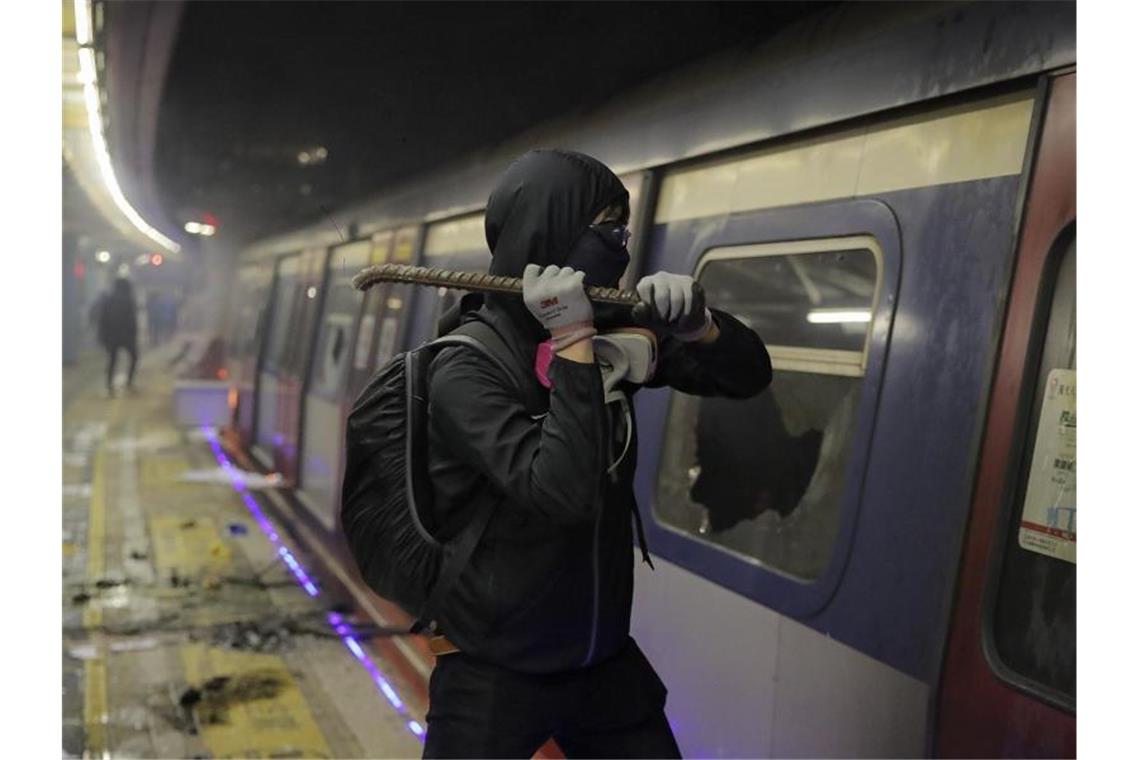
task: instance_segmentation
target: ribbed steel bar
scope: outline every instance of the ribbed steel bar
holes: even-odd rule
[[[382,264],[366,268],[353,277],[352,284],[356,289],[364,291],[380,282],[408,283],[473,291],[507,293],[522,296],[522,278],[493,275],[484,273],[460,272],[440,268],[393,264]],[[633,306],[641,301],[636,291],[627,291],[614,288],[588,287],[586,291],[589,299],[594,302]]]

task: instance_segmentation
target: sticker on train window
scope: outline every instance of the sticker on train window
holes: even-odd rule
[[[312,392],[324,395],[335,394],[341,385],[348,337],[352,324],[352,315],[343,313],[334,313],[326,316],[320,339],[320,346],[317,352],[321,362],[315,366],[312,387]]]
[[[1019,545],[1025,549],[1074,563],[1076,558],[1076,371],[1071,369],[1052,369],[1048,375],[1045,392],[1040,411],[1032,461],[1019,530]]]

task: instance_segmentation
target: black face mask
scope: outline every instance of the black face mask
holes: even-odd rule
[[[616,287],[629,264],[631,258],[625,245],[628,235],[626,226],[614,223],[589,226],[575,241],[564,265],[585,272],[585,286]]]

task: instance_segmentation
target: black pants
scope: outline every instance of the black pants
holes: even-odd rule
[[[587,669],[547,675],[521,674],[456,653],[439,657],[429,685],[430,704],[424,758],[529,758],[552,736],[568,758],[609,757],[680,758],[680,752],[664,713],[666,688],[632,639],[616,657]]]
[[[108,391],[113,391],[113,385],[115,369],[117,361],[118,352],[120,348],[125,349],[128,353],[130,361],[128,372],[128,387],[133,386],[133,378],[137,363],[138,353],[136,345],[132,343],[124,343],[105,347],[108,354],[108,360],[106,378],[106,383]]]

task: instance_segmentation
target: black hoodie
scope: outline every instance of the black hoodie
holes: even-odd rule
[[[598,366],[555,357],[550,367],[551,392],[533,380],[545,407],[528,409],[489,360],[463,347],[442,350],[433,363],[429,384],[429,465],[437,522],[445,539],[464,526],[473,497],[489,489],[503,498],[469,564],[439,614],[442,631],[465,653],[523,673],[553,673],[596,664],[616,654],[628,639],[633,570],[633,471],[637,456],[635,423],[629,428],[605,405]],[[628,202],[628,191],[607,167],[586,155],[546,149],[527,153],[510,166],[487,202],[486,236],[493,255],[490,273],[520,277],[527,263],[562,265],[575,239],[606,206]],[[714,344],[696,345],[663,340],[654,385],[670,385],[690,393],[746,398],[760,392],[771,380],[770,362],[759,336],[729,315],[714,311],[722,335]],[[549,337],[516,296],[488,296],[483,307],[463,317],[485,321],[500,333],[531,377],[537,343]],[[630,447],[616,471],[607,475],[617,439],[630,436]]]

